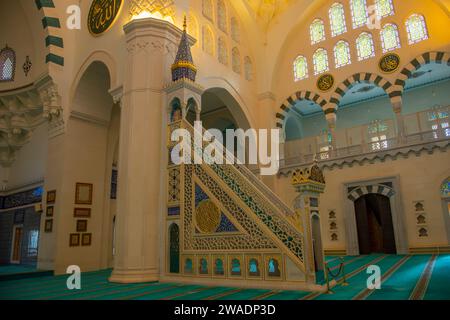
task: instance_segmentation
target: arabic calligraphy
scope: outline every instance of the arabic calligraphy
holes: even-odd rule
[[[120,11],[123,1],[124,0],[93,0],[89,13],[88,18],[88,27],[91,34],[96,35],[100,35],[108,30],[114,23]]]
[[[395,71],[399,68],[400,62],[400,57],[396,54],[393,53],[389,53],[385,55],[380,59],[379,66],[380,70],[386,73],[391,73]]]
[[[317,84],[318,89],[325,92],[326,91],[330,90],[333,87],[334,83],[334,77],[330,74],[325,74],[318,79]]]

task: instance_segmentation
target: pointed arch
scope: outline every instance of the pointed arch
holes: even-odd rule
[[[310,91],[299,91],[294,94],[286,99],[280,107],[278,113],[276,113],[276,118],[277,122],[276,127],[284,130],[285,123],[285,119],[286,121],[288,115],[297,102],[298,101],[305,100],[313,102],[317,104],[325,111],[327,108],[328,102],[322,97],[318,94]]]
[[[5,82],[14,81],[15,72],[16,66],[16,54],[14,50],[6,45],[1,51],[0,49],[0,82]]]

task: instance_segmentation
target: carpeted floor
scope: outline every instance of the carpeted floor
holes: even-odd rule
[[[321,294],[297,291],[289,291],[216,287],[160,283],[134,284],[125,285],[109,283],[107,280],[111,272],[110,270],[82,274],[82,290],[76,291],[69,291],[66,287],[67,276],[43,276],[36,278],[28,278],[0,281],[0,300],[122,300],[300,300],[409,300],[450,300],[450,255],[433,256],[429,255],[406,256],[373,254],[368,256],[344,257],[348,286],[336,286],[333,290],[334,294]],[[368,290],[366,283],[369,276],[366,272],[369,265],[378,265],[382,271],[382,285],[380,290]],[[340,260],[335,257],[327,257],[332,272],[338,272]],[[15,272],[11,267],[0,267],[0,275]]]

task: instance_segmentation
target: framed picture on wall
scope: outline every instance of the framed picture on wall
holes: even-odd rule
[[[82,235],[82,246],[91,246],[92,240],[92,234],[90,233],[86,233]]]
[[[93,188],[93,184],[85,183],[77,183],[76,186],[75,204],[87,205],[91,205],[92,203]]]
[[[74,211],[74,217],[77,218],[90,218],[91,216],[91,209],[89,208],[75,208]]]
[[[86,232],[87,230],[88,220],[77,220],[77,232]]]
[[[77,234],[73,233],[75,234],[70,234],[70,244],[69,242],[70,247],[73,247],[80,246],[80,234]]]
[[[49,217],[53,217],[54,213],[54,207],[52,206],[47,206],[46,211],[46,216]]]
[[[56,190],[51,190],[53,191],[48,191],[47,194],[47,202],[48,204],[52,204],[55,203],[56,199]]]
[[[53,221],[52,219],[48,219],[46,220],[45,221],[45,226],[44,231],[47,233],[51,233],[53,228]]]

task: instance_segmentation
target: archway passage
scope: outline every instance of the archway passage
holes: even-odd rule
[[[390,200],[388,197],[378,194],[369,194],[359,198],[355,202],[355,207],[357,227],[358,238],[360,254],[382,253],[391,254],[397,254],[396,247]]]

